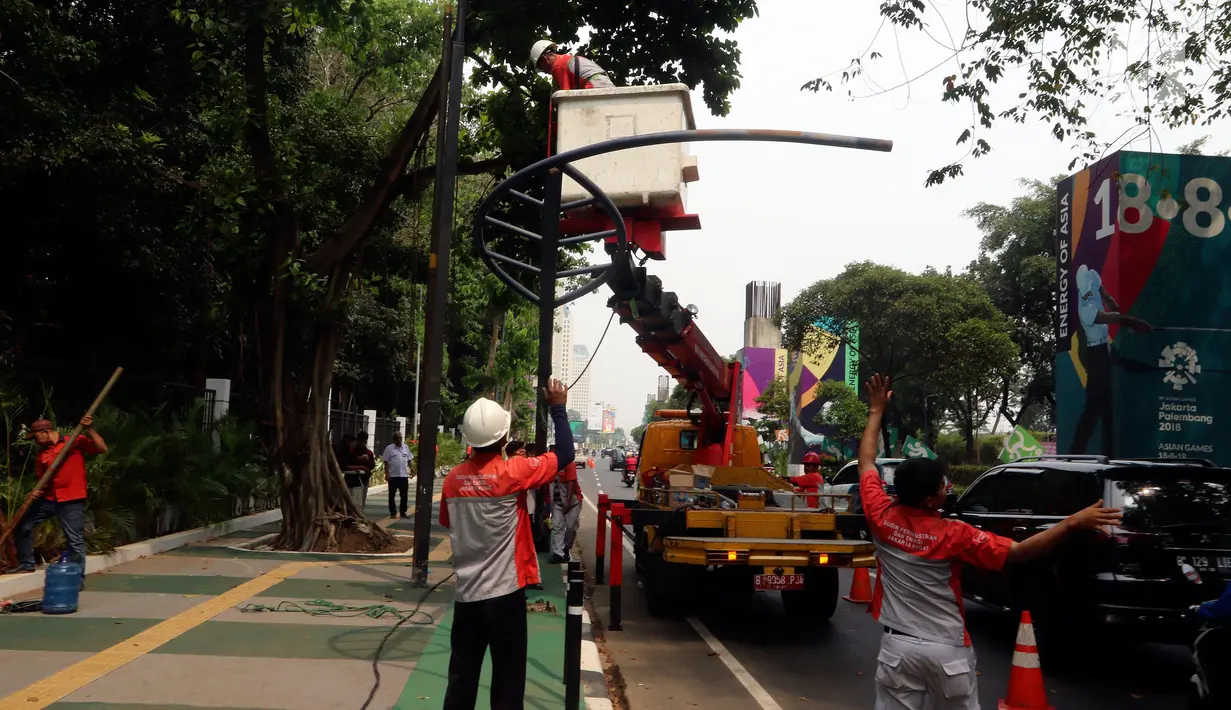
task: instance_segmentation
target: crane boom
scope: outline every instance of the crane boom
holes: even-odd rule
[[[729,430],[732,423],[731,411],[738,381],[738,364],[730,365],[715,349],[695,323],[695,313],[682,305],[674,292],[664,291],[660,278],[647,274],[644,267],[636,266],[631,255],[625,255],[624,261],[613,265],[613,272],[608,284],[614,293],[607,302],[623,323],[628,324],[636,333],[638,346],[673,377],[681,386],[699,399],[701,404],[701,420],[708,430],[723,427]],[[725,432],[712,438],[729,439]]]

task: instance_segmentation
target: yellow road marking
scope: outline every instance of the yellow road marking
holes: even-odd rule
[[[319,566],[320,562],[293,562],[282,565],[198,605],[186,610],[96,654],[0,699],[0,710],[28,710],[45,708],[100,678],[141,657],[247,599],[308,568]]]
[[[92,656],[10,694],[0,699],[0,710],[41,710],[110,673],[145,655],[242,602],[307,569],[340,564],[399,564],[398,559],[366,559],[356,560],[288,562],[215,597],[194,606]],[[445,561],[451,558],[451,541],[446,537],[429,555],[429,561]],[[433,498],[434,503],[442,498],[438,492]]]

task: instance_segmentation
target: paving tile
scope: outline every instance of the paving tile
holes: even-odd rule
[[[87,577],[87,589],[91,591],[125,593],[196,594],[217,595],[250,580],[250,577],[223,576],[214,575],[130,574],[115,572],[101,573]]]
[[[0,649],[35,651],[101,651],[158,623],[158,619],[127,618],[121,619],[106,619],[63,615],[23,614],[0,618]]]
[[[279,566],[284,561],[276,560],[258,560],[240,557],[233,558],[187,559],[185,557],[161,555],[142,558],[119,566],[109,571],[97,576],[98,580],[113,574],[148,575],[215,576],[252,578],[269,571]]]
[[[380,581],[325,580],[294,577],[280,582],[264,592],[264,596],[278,598],[311,599],[325,599],[331,601],[338,599],[353,599],[405,604],[418,602],[423,596],[424,590],[412,587],[409,580]],[[444,585],[430,595],[430,603],[451,603],[453,598],[453,585]]]
[[[278,658],[371,660],[377,647],[388,632],[388,627],[370,625],[340,626],[317,624],[254,623],[210,621],[194,628],[154,650],[152,655],[242,656],[252,658]],[[427,643],[434,627],[413,626],[408,623],[397,630],[385,645],[382,657],[392,661],[413,661]]]
[[[78,710],[108,710],[112,708],[184,710],[199,708],[228,709],[236,707],[295,710],[331,710],[359,707],[365,700],[374,680],[370,661],[255,658],[232,656],[174,656],[153,654],[142,657],[65,698],[61,706]],[[393,660],[380,663],[382,684],[370,708],[391,708],[413,666],[411,662]],[[75,704],[86,702],[106,704],[92,707]],[[186,707],[178,704],[186,701],[194,704]]]
[[[208,706],[175,704],[115,703],[87,702],[65,702],[61,701],[48,706],[52,710],[266,710],[262,708],[247,708],[227,706]]]
[[[121,618],[165,619],[176,615],[211,598],[211,595],[191,594],[161,594],[100,592],[87,590],[80,593],[78,611],[71,616],[75,618]]]
[[[0,650],[0,699],[42,678],[59,671],[72,664],[90,657],[92,652],[79,652],[40,650],[35,651]],[[0,620],[0,639],[6,631],[5,621]]]

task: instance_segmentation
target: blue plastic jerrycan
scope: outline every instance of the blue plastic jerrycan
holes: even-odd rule
[[[79,595],[82,579],[82,565],[70,560],[66,550],[57,562],[48,565],[45,574],[44,592],[41,611],[45,614],[69,614],[77,611]]]

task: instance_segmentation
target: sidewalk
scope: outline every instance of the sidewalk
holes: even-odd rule
[[[228,549],[279,529],[276,522],[120,565],[106,572],[89,575],[76,615],[25,614],[0,616],[0,710],[38,708],[180,710],[311,709],[360,708],[374,684],[372,660],[376,649],[398,618],[340,617],[288,612],[241,613],[237,608],[251,603],[273,607],[284,601],[304,606],[315,599],[353,606],[384,604],[409,613],[425,592],[409,585],[410,557],[365,559],[329,554],[293,555]],[[416,615],[386,642],[379,665],[380,685],[370,709],[440,708],[446,686],[454,584],[450,579],[429,595]],[[541,557],[544,591],[529,591],[529,599],[549,602],[555,611],[529,613],[529,659],[526,708],[556,710],[563,706],[564,589],[559,569]],[[433,525],[429,585],[450,575],[448,531]],[[387,518],[386,493],[370,494],[365,513],[375,521]],[[484,673],[478,708],[488,709],[489,666]],[[413,520],[387,521],[392,529],[409,534]]]

